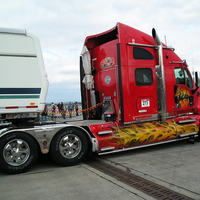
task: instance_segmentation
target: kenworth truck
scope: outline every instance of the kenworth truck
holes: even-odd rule
[[[48,83],[39,42],[36,36],[25,30],[7,29],[0,29],[0,68],[1,72],[0,100],[1,126],[0,133],[0,168],[7,173],[21,173],[26,171],[35,163],[39,150],[44,154],[49,153],[54,161],[63,166],[75,165],[82,161],[87,154],[95,153],[99,155],[111,153],[186,139],[193,139],[199,135],[199,105],[198,74],[194,82],[185,60],[181,60],[175,53],[175,49],[162,43],[154,28],[151,36],[118,22],[115,27],[103,33],[86,37],[80,59],[81,99],[82,97],[83,120],[69,123],[43,122],[37,122],[36,117],[43,110],[48,87]]]

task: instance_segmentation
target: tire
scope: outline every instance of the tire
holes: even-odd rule
[[[198,133],[198,137],[197,138],[199,142],[200,140],[200,130]]]
[[[30,136],[24,133],[20,132],[14,132],[6,135],[1,138],[0,139],[0,168],[5,172],[9,174],[13,174],[26,172],[26,171],[32,167],[36,160],[38,155],[38,148],[37,144],[34,139]]]
[[[75,128],[67,128],[58,132],[56,136],[53,139],[50,150],[51,158],[58,164],[62,166],[70,166],[75,165],[81,162],[85,157],[87,155],[89,142],[87,137],[84,132],[81,131]]]

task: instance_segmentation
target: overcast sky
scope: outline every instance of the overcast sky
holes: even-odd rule
[[[176,52],[181,59],[186,59],[189,66],[190,70],[200,71],[200,5],[199,0],[131,0],[39,0],[0,0],[1,4],[0,9],[0,27],[13,28],[20,28],[29,30],[39,37],[42,49],[46,71],[48,75],[49,83],[49,89],[47,97],[47,102],[74,101],[81,101],[80,93],[79,66],[79,56],[86,36],[100,33],[112,28],[119,22],[123,23],[140,30],[150,35],[152,28],[155,28],[161,41],[165,43],[165,34],[167,39],[167,45],[173,46]]]

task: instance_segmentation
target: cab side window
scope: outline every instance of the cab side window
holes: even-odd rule
[[[149,86],[153,84],[153,76],[152,69],[150,68],[137,68],[135,71],[135,81],[137,86]]]
[[[184,75],[183,68],[175,68],[174,70],[176,82],[176,84],[185,84],[185,80]]]
[[[192,79],[187,69],[185,68],[175,68],[174,70],[176,82],[176,84],[188,85],[186,86],[191,89],[193,88]]]
[[[133,58],[136,60],[152,60],[154,59],[154,55],[153,57],[152,53],[147,50],[143,48],[138,47],[134,47],[133,50]]]

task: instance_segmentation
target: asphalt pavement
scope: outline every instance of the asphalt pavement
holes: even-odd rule
[[[79,165],[68,167],[61,167],[56,164],[47,156],[41,156],[37,162],[28,172],[21,174],[11,175],[7,175],[0,171],[0,199],[3,200],[57,200],[65,199],[74,200],[95,200],[93,199],[103,200],[107,199],[112,200],[131,200],[154,199],[147,195],[112,178],[94,169],[83,163]]]
[[[58,200],[62,199],[77,200],[92,200],[94,199],[103,200],[107,199],[112,200],[152,200],[155,199],[138,190],[125,184],[118,180],[91,167],[83,162],[78,165],[69,167],[61,167],[54,163],[48,155],[40,155],[39,159],[33,167],[26,173],[13,175],[8,175],[0,171],[0,200]],[[191,199],[200,200],[200,185],[199,187],[200,175],[199,171],[200,167],[200,142],[197,141],[193,144],[189,144],[185,141],[178,142],[172,143],[157,146],[111,154],[94,157],[104,162],[134,174],[187,196],[191,198]],[[58,117],[57,121],[62,121],[81,120],[82,116],[64,119]],[[90,161],[90,157],[88,157],[86,162]]]

